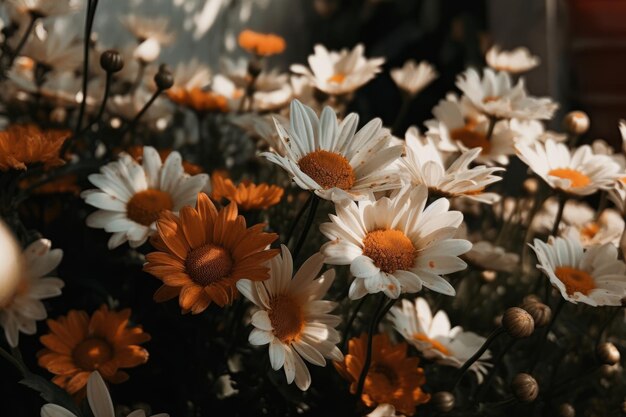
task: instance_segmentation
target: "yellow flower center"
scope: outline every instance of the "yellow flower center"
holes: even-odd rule
[[[352,187],[356,179],[353,169],[347,159],[342,155],[322,150],[317,150],[306,155],[299,160],[298,164],[300,169],[325,189],[336,188],[347,190]]]
[[[149,226],[158,219],[160,213],[165,210],[171,210],[173,207],[173,201],[171,197],[168,193],[159,190],[149,189],[137,193],[129,200],[126,207],[127,209],[127,217],[131,220],[142,225]]]
[[[113,347],[106,341],[97,337],[91,337],[93,338],[88,338],[78,344],[73,350],[72,355],[75,363],[80,369],[88,371],[93,371],[99,368],[99,367],[113,358]]]
[[[548,175],[564,179],[570,180],[571,188],[583,187],[589,184],[591,180],[588,176],[584,174],[579,171],[569,168],[561,168],[557,169],[549,170]]]
[[[363,254],[373,260],[374,264],[384,272],[393,274],[396,270],[407,270],[414,266],[416,255],[416,250],[411,241],[404,233],[398,230],[375,230],[367,234],[363,241]]]
[[[328,78],[327,82],[330,83],[340,84],[343,83],[346,77],[347,76],[343,73],[339,72]]]
[[[422,333],[417,333],[413,335],[414,339],[422,342],[426,342],[430,344],[432,348],[444,354],[445,355],[450,355],[451,353],[447,347],[446,347],[441,343],[434,339],[429,338],[428,336]]]
[[[570,296],[578,292],[584,295],[588,295],[596,286],[594,278],[588,273],[578,269],[565,266],[555,268],[555,274],[561,282],[565,285],[567,294]]]
[[[300,304],[295,300],[287,295],[280,295],[270,300],[270,309],[268,313],[273,329],[274,335],[284,343],[289,343],[298,339],[304,327],[304,313]]]
[[[194,282],[202,286],[207,286],[212,284],[227,276],[231,273],[233,265],[233,261],[228,251],[222,247],[211,244],[206,244],[192,250],[188,253],[185,266],[187,273]]]
[[[453,129],[450,133],[453,140],[460,141],[466,148],[475,148],[479,147],[482,148],[481,154],[488,154],[491,149],[491,144],[485,135],[475,130],[476,125],[472,122],[468,122],[464,127]]]
[[[590,240],[594,238],[599,231],[600,229],[600,225],[596,222],[589,222],[580,229],[581,238]]]

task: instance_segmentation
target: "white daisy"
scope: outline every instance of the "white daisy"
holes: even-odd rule
[[[383,197],[376,201],[365,201],[336,204],[336,215],[330,215],[331,222],[322,224],[319,230],[331,241],[324,244],[321,251],[326,257],[325,263],[339,265],[350,265],[350,271],[355,277],[348,294],[351,299],[359,299],[369,293],[382,292],[390,298],[396,298],[402,293],[414,293],[421,290],[422,286],[447,295],[455,295],[455,290],[441,275],[455,272],[465,269],[467,264],[458,257],[471,249],[471,243],[462,239],[452,239],[463,220],[462,212],[449,211],[449,201],[442,197],[426,207],[428,194],[426,186],[418,185],[411,190],[403,189],[390,198]]]
[[[11,0],[7,0],[6,3],[12,10],[18,14],[29,14],[41,17],[58,16],[72,13],[80,9],[82,5],[80,0]]]
[[[424,354],[425,358],[434,361],[439,364],[459,368],[479,350],[487,339],[472,332],[465,331],[459,326],[452,328],[448,317],[444,310],[439,310],[433,317],[427,301],[422,298],[417,298],[414,304],[407,300],[402,299],[402,307],[393,307],[390,311],[389,315],[395,329],[411,344]],[[491,358],[490,352],[486,351],[476,362],[471,365],[470,369],[476,373],[479,385],[483,380],[484,376],[488,371],[490,364],[485,362]]]
[[[201,89],[207,86],[211,83],[211,71],[209,67],[203,64],[198,59],[194,58],[187,62],[182,62],[177,65],[172,73],[174,80],[174,85],[167,91],[186,90],[191,90],[195,88],[199,88]]]
[[[403,146],[389,146],[391,136],[388,130],[383,128],[381,119],[373,119],[357,132],[358,117],[356,113],[349,114],[340,124],[332,107],[325,107],[319,119],[312,109],[295,100],[291,102],[290,128],[286,129],[277,121],[276,128],[287,152],[285,156],[267,152],[262,154],[270,161],[279,165],[289,173],[300,188],[313,191],[319,196],[328,200],[339,201],[347,199],[357,200],[367,198],[371,192],[393,189],[399,187],[399,177],[397,171],[389,167],[403,152]]]
[[[495,163],[507,165],[509,161],[509,155],[515,154],[515,132],[509,129],[507,123],[502,121],[496,123],[489,138],[489,119],[474,108],[465,97],[459,100],[454,94],[449,94],[445,100],[441,100],[438,105],[433,108],[433,114],[435,118],[425,122],[427,129],[426,135],[433,140],[439,149],[446,152],[461,152],[476,148],[482,148],[477,158],[477,162],[491,165]]]
[[[587,144],[578,148],[572,153],[565,144],[557,143],[549,139],[544,144],[536,143],[532,146],[521,144],[516,145],[519,158],[526,164],[551,187],[572,195],[583,196],[592,194],[601,189],[612,189],[621,167],[605,155],[595,155]]]
[[[432,140],[420,138],[419,131],[414,127],[410,127],[406,133],[406,155],[401,159],[404,169],[403,174],[412,185],[422,184],[428,187],[430,193],[450,198],[457,197],[465,197],[488,204],[492,204],[500,199],[499,194],[484,192],[487,186],[500,180],[503,178],[493,174],[499,171],[504,171],[504,168],[494,167],[490,168],[483,166],[468,167],[480,155],[481,149],[477,148],[464,152],[457,158],[452,161],[445,161]]]
[[[510,273],[518,268],[519,259],[519,255],[515,253],[507,252],[504,248],[487,241],[482,240],[473,243],[472,249],[464,255],[464,258],[471,264],[482,269]]]
[[[509,51],[504,51],[500,50],[499,46],[495,45],[490,48],[486,54],[486,60],[488,65],[495,70],[508,72],[513,74],[526,72],[538,66],[541,63],[539,57],[532,55],[528,49],[524,47],[519,47]]]
[[[539,262],[536,267],[543,272],[566,300],[575,303],[581,302],[593,306],[619,306],[626,293],[626,264],[618,258],[618,250],[613,244],[595,245],[584,249],[575,235],[571,235],[564,238],[558,237],[549,237],[547,244],[537,238],[531,246],[535,252]]]
[[[47,318],[47,312],[41,300],[59,296],[64,285],[61,279],[46,276],[58,267],[62,259],[63,253],[61,249],[51,249],[51,241],[44,239],[39,239],[27,246],[22,255],[24,270],[15,292],[0,305],[0,324],[4,329],[6,338],[10,346],[17,347],[19,340],[19,332],[30,335],[36,334],[36,322]]]
[[[58,71],[73,71],[78,69],[83,61],[83,42],[79,38],[78,27],[68,24],[68,20],[56,19],[46,26],[41,30],[37,30],[32,34],[21,53],[23,55],[32,59],[36,62]]]
[[[509,123],[509,127],[515,134],[515,143],[521,143],[531,145],[537,141],[546,142],[549,138],[557,142],[565,142],[567,139],[567,135],[547,130],[542,122],[538,120],[525,120],[511,119]]]
[[[340,340],[339,332],[334,328],[341,322],[341,318],[329,313],[337,306],[336,302],[322,300],[335,279],[335,272],[331,268],[317,278],[324,263],[324,257],[318,253],[310,257],[292,278],[293,264],[291,255],[286,246],[282,245],[282,255],[274,257],[268,264],[270,268],[270,278],[265,281],[254,282],[249,280],[240,280],[237,284],[238,290],[258,307],[252,318],[253,329],[249,337],[250,343],[254,345],[269,345],[269,355],[272,368],[276,370],[283,368],[289,385],[295,380],[296,385],[303,391],[310,387],[311,377],[304,360],[318,366],[326,366],[326,360],[343,361],[343,355],[336,345]]]
[[[276,111],[284,107],[289,103],[293,96],[293,90],[289,81],[289,74],[280,72],[276,69],[269,71],[261,71],[255,79],[252,88],[252,105],[248,108],[253,111],[260,112]],[[247,72],[247,68],[231,62],[229,64],[229,72],[226,77],[218,75],[213,82],[212,90],[221,95],[225,96],[230,102],[229,107],[236,109],[240,107],[240,102],[244,97],[250,78]]]
[[[510,75],[505,72],[497,72],[485,67],[482,79],[475,69],[469,68],[457,78],[457,86],[470,100],[477,110],[491,117],[498,119],[516,118],[521,119],[551,119],[558,105],[549,98],[537,98],[528,96],[524,86],[524,82],[521,78],[514,87]]]
[[[425,61],[423,61],[418,64],[413,60],[409,60],[404,64],[402,68],[395,68],[390,71],[390,75],[397,86],[411,96],[414,96],[435,80],[438,76],[437,72],[431,64]]]
[[[397,414],[394,406],[390,404],[379,404],[373,411],[366,415],[366,417],[403,417],[405,415]]]
[[[94,417],[115,417],[116,415],[112,400],[106,384],[98,371],[95,371],[90,374],[87,384],[86,390],[89,407]],[[49,403],[44,405],[41,409],[41,417],[77,417],[74,413],[58,405]],[[127,417],[146,417],[145,410],[136,410],[127,415]],[[168,414],[162,413],[151,416],[154,417],[169,417]]]
[[[89,227],[104,229],[112,234],[108,245],[110,249],[116,248],[128,240],[131,247],[139,247],[156,231],[155,223],[161,211],[166,210],[177,212],[184,206],[194,206],[198,194],[207,183],[209,178],[207,174],[201,174],[190,176],[184,173],[181,155],[177,152],[172,152],[163,163],[155,148],[145,146],[141,165],[128,154],[122,153],[117,160],[102,167],[99,174],[90,174],[88,180],[98,188],[85,191],[81,194],[86,203],[101,209],[88,216],[86,222]]]
[[[314,54],[308,57],[309,68],[299,64],[291,65],[290,70],[295,73],[306,76],[311,84],[321,91],[330,95],[341,95],[353,92],[374,78],[382,69],[384,58],[373,58],[369,59],[364,56],[364,46],[360,43],[351,50],[345,49],[330,52],[323,46],[318,44],[314,48]]]
[[[123,25],[135,38],[140,44],[149,39],[153,39],[161,46],[165,46],[171,44],[175,39],[177,35],[168,28],[170,19],[167,17],[143,16],[133,14],[124,16],[120,19]]]
[[[609,190],[608,195],[609,199],[614,203],[616,207],[622,215],[626,215],[626,184],[623,180],[619,180],[615,182],[615,183],[613,188]]]

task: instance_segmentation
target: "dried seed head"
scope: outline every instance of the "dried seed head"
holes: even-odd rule
[[[547,325],[550,321],[552,317],[552,313],[550,307],[542,303],[538,302],[531,302],[529,303],[522,304],[521,308],[528,312],[532,316],[534,323],[535,327],[543,327]]]
[[[502,325],[510,336],[517,339],[528,337],[533,333],[535,327],[533,317],[526,311],[521,308],[515,307],[511,307],[505,311],[502,320]]]
[[[597,356],[601,363],[608,365],[614,365],[620,362],[620,352],[614,344],[609,342],[605,342],[598,345],[596,350]]]
[[[445,391],[441,391],[434,394],[431,399],[431,402],[437,411],[444,413],[450,412],[454,408],[455,404],[455,398],[453,394],[449,392]]]
[[[574,408],[571,404],[567,403],[564,403],[559,406],[558,410],[559,414],[558,413],[559,417],[575,417],[576,413]]]
[[[158,88],[163,91],[168,89],[172,87],[174,83],[174,79],[173,75],[166,65],[162,64],[159,68],[158,72],[154,75],[154,80]]]
[[[114,50],[107,50],[101,54],[100,59],[100,65],[106,72],[110,73],[114,73],[118,72],[123,69],[124,65],[124,61],[122,55],[118,51]]]
[[[587,132],[590,126],[590,120],[587,114],[581,111],[572,111],[565,116],[563,120],[563,128],[569,133],[575,135],[581,135]]]
[[[511,389],[514,395],[519,401],[524,402],[530,402],[534,401],[537,397],[539,392],[539,387],[535,379],[531,375],[524,373],[520,373],[515,376],[511,384]]]

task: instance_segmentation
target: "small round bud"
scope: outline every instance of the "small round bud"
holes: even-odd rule
[[[449,392],[445,391],[441,391],[436,393],[432,395],[431,402],[433,406],[434,406],[436,410],[442,413],[446,413],[452,411],[455,405],[455,398],[453,394]]]
[[[569,133],[575,135],[581,135],[587,132],[590,126],[590,120],[587,114],[581,111],[572,111],[565,116],[563,120],[563,128]]]
[[[524,402],[530,402],[534,401],[537,397],[539,392],[539,388],[537,383],[535,379],[530,375],[525,373],[520,373],[515,376],[511,384],[511,389],[514,395],[519,401]]]
[[[124,61],[122,55],[118,51],[114,50],[107,50],[101,54],[100,59],[100,64],[102,68],[106,71],[110,73],[114,73],[118,72],[122,70],[124,66]]]
[[[559,417],[575,417],[576,413],[574,408],[571,404],[567,403],[564,403],[560,405],[558,409]]]
[[[531,315],[526,311],[517,307],[511,307],[505,311],[502,320],[502,325],[510,336],[517,339],[530,336],[534,330],[534,321]]]
[[[170,88],[174,85],[174,79],[173,75],[166,65],[162,64],[159,68],[158,72],[154,75],[154,80],[157,86],[161,90],[166,90]]]
[[[535,327],[542,327],[546,326],[550,322],[552,317],[552,313],[550,307],[542,303],[538,302],[531,302],[529,303],[522,304],[521,308],[528,312],[532,316],[534,323]]]
[[[529,303],[536,302],[542,302],[541,298],[535,294],[530,294],[526,296],[525,296],[522,301],[522,305]]]
[[[610,365],[604,364],[600,366],[600,373],[603,378],[610,379],[620,372],[620,368],[619,365]]]
[[[529,195],[535,195],[537,192],[539,188],[539,183],[537,179],[535,178],[527,178],[523,183],[523,188],[525,192]]]
[[[614,365],[620,362],[620,352],[614,344],[609,342],[605,342],[598,345],[596,350],[597,356],[601,363],[608,365]]]
[[[484,281],[488,283],[494,282],[496,280],[497,276],[497,275],[496,271],[490,270],[484,270],[483,272],[482,270],[481,276]]]

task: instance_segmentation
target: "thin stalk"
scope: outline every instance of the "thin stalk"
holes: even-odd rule
[[[296,227],[313,198],[314,194],[315,193],[311,193],[305,202],[298,211],[291,224],[288,233],[284,242],[288,246]]]
[[[594,217],[594,221],[597,221],[602,213],[606,208],[608,204],[608,195],[607,191],[602,190],[600,195],[600,199],[597,210]]]
[[[557,214],[551,233],[552,236],[556,236],[562,219],[565,205],[567,201],[567,197],[563,194],[559,194],[558,201],[558,205],[559,203]]]
[[[559,300],[557,305],[554,311],[552,318],[545,331],[542,337],[539,345],[537,349],[531,370],[531,374],[533,373],[537,366],[546,342],[547,341],[547,337],[552,328],[553,328],[556,321],[565,304],[565,299],[559,295]]]
[[[318,196],[312,193],[312,199],[305,225],[303,229],[299,239],[294,249],[293,254],[293,258],[296,259],[305,241],[309,231],[314,221],[317,210],[320,200]]]
[[[91,127],[100,122],[105,110],[107,101],[109,99],[113,73],[107,71],[106,77],[104,94],[97,114],[95,119],[90,122],[79,134],[79,136],[83,134],[88,131]]]
[[[497,118],[492,116],[492,117],[489,118],[489,123],[488,130],[486,136],[486,140],[489,141],[490,141],[492,137],[494,132],[495,126],[498,120]]]
[[[31,14],[29,23],[27,28],[24,34],[20,40],[16,48],[11,55],[11,57],[8,63],[7,70],[11,68],[15,60],[19,55],[24,47],[33,30],[37,20],[39,16]]]
[[[357,400],[360,400],[363,391],[365,380],[370,368],[372,356],[372,346],[374,333],[376,329],[379,319],[380,312],[382,311],[385,301],[386,297],[384,294],[380,294],[379,302],[377,307],[372,318],[369,329],[368,337],[368,341],[366,355],[365,359],[358,382],[356,394]]]
[[[479,350],[470,358],[466,361],[460,370],[457,378],[453,386],[453,390],[461,381],[463,377],[467,371],[487,350],[491,344],[497,337],[505,332],[504,328],[500,326],[493,331],[488,337]]]
[[[22,376],[23,377],[27,376],[26,375],[26,370],[22,364],[12,355],[4,349],[5,348],[0,347],[0,355],[4,358],[16,368]]]
[[[79,110],[75,132],[76,136],[81,130],[82,121],[85,113],[88,91],[89,52],[91,36],[96,9],[98,4],[98,0],[89,0],[88,6],[84,36],[84,51],[82,89],[82,98]]]
[[[406,117],[408,113],[410,106],[413,97],[407,93],[402,92],[402,103],[395,120],[392,126],[392,132],[397,135],[400,134],[398,131],[402,125],[402,123]]]
[[[122,131],[121,136],[123,136],[127,133],[133,131],[136,126],[141,118],[147,111],[149,108],[155,101],[162,92],[162,89],[158,89],[152,96],[149,100],[142,108],[138,113],[131,121],[126,128]]]
[[[354,321],[367,298],[367,295],[360,300],[356,307],[352,312],[346,324],[340,346],[345,350],[347,341],[348,341],[351,328]]]
[[[509,351],[516,341],[516,339],[510,339],[506,345],[503,350],[500,351],[498,355],[493,362],[493,366],[490,371],[485,381],[481,386],[480,390],[477,395],[477,400],[479,403],[486,394],[487,394],[489,386],[490,386],[497,373],[497,370],[502,363],[504,357],[508,351]]]

